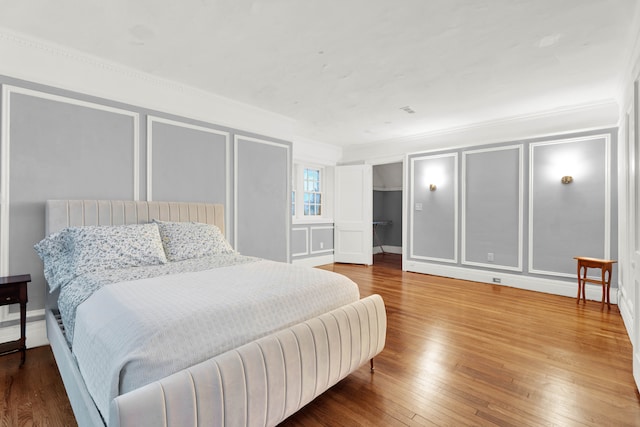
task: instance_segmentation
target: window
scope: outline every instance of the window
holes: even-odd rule
[[[322,204],[321,181],[321,171],[318,169],[304,168],[303,173],[303,185],[304,191],[303,214],[305,217],[310,216],[322,216]]]
[[[323,166],[310,163],[294,163],[292,182],[291,201],[291,213],[293,221],[300,223],[310,222],[314,223],[321,222],[332,222],[332,203],[333,173],[332,167]]]

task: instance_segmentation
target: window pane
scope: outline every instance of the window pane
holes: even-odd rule
[[[321,216],[321,210],[322,198],[320,193],[321,185],[321,169],[303,168],[303,180],[302,187],[304,191],[303,198],[303,203],[304,207],[303,212],[305,216]]]

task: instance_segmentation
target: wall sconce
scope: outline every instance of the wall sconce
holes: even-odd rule
[[[430,184],[429,186],[429,190],[431,191],[435,191],[437,188],[436,184]]]
[[[569,184],[573,182],[573,177],[568,175],[561,177],[561,183],[564,184]]]

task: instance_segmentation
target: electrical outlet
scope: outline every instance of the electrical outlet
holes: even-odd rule
[[[423,207],[422,203],[416,203],[415,206],[415,210],[418,211],[422,211]]]
[[[324,247],[324,242],[320,242],[320,249],[323,249]]]
[[[495,283],[501,283],[501,279],[499,278],[495,278],[494,276],[493,281]]]
[[[494,253],[489,252],[487,255],[487,261],[492,262],[494,261]]]

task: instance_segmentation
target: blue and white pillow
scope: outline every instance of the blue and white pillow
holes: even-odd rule
[[[85,273],[132,267],[165,264],[167,261],[157,224],[152,223],[112,226],[97,226],[69,227],[47,237],[33,247],[44,262],[44,274],[51,291],[63,286],[74,278]]]
[[[233,253],[234,251],[230,244],[227,242],[219,228],[214,225],[194,222],[172,222],[153,220],[158,226],[161,238],[168,261],[177,261],[221,254]]]
[[[43,260],[44,266],[44,276],[49,286],[51,292],[55,291],[57,288],[71,280],[74,276],[70,269],[70,262],[69,264],[70,255],[65,242],[65,231],[61,231],[50,235],[35,245],[34,248],[39,257]]]
[[[123,268],[163,264],[167,262],[157,224],[150,223],[115,226],[96,226],[74,227],[67,229],[65,236],[66,243],[71,256],[71,270],[75,276],[90,272]]]

